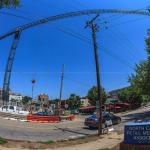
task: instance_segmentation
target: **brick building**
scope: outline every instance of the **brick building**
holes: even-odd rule
[[[45,94],[42,94],[38,95],[38,102],[42,104],[43,106],[48,107],[50,106],[50,102],[49,97],[48,95],[44,93]]]

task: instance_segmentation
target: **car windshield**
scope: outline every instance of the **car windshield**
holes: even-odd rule
[[[109,113],[103,116],[106,120],[110,120],[111,118]]]
[[[103,117],[104,116],[109,115],[109,112],[103,111],[105,112],[102,112]]]
[[[110,113],[108,112],[102,112],[102,116],[106,119],[106,118],[110,118]],[[95,113],[91,116],[89,117],[96,118],[97,118],[97,113]]]
[[[96,114],[92,114],[94,115],[90,116],[90,118],[97,118]]]

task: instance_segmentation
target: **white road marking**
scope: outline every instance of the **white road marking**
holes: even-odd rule
[[[8,120],[11,119],[6,117],[2,119]]]
[[[27,120],[18,120],[22,122],[27,122]]]
[[[17,121],[16,120],[18,119],[13,118],[9,118],[9,120]]]
[[[77,135],[68,136],[70,137],[68,138],[74,139],[80,137],[84,137],[86,135],[79,134]]]

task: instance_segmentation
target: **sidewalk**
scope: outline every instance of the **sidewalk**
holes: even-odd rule
[[[21,145],[19,146],[18,144],[14,145],[16,148],[8,148],[0,146],[0,150],[19,150],[23,149],[25,150],[34,149],[36,148],[37,150],[41,150],[42,149],[44,148],[45,150],[97,150],[105,148],[111,148],[123,141],[123,134],[118,135],[117,133],[111,133],[107,135],[104,135],[100,138],[95,141],[90,142],[90,140],[89,142],[87,138],[87,142],[86,142],[82,144],[80,144],[80,142],[72,144],[68,144],[71,146],[66,146],[66,145],[59,147],[58,146],[56,142],[56,145],[51,145],[50,143],[49,147],[47,144],[45,148],[43,146],[43,148],[39,148],[39,149],[38,148],[38,144],[34,143],[33,148],[30,143],[29,148],[23,148],[23,146]],[[8,147],[10,146],[5,145]],[[40,144],[39,146],[40,147]]]

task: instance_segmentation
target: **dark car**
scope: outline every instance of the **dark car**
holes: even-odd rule
[[[43,116],[47,116],[49,115],[45,112],[38,112],[32,115]]]
[[[111,113],[110,112],[110,117],[112,121],[112,123],[113,125],[121,123],[121,117],[115,115]]]
[[[79,114],[79,112],[76,108],[75,110],[71,110],[71,114]]]
[[[106,124],[108,125],[106,126],[109,126],[120,123],[121,122],[121,118],[113,114],[111,114],[107,112],[103,112],[102,114],[103,118],[102,121],[102,125],[103,129]],[[97,116],[95,114],[85,119],[85,123],[84,121],[85,126],[88,126],[90,128],[98,128],[98,122],[99,124]]]

